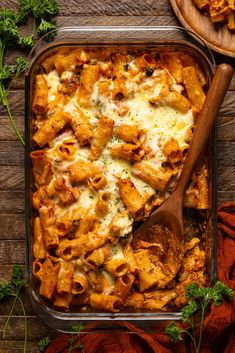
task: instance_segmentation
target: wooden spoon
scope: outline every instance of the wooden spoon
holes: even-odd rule
[[[167,227],[168,231],[165,238],[169,236],[169,230],[171,231],[172,237],[169,241],[168,247],[166,250],[167,254],[164,255],[164,262],[167,263],[167,256],[174,257],[177,264],[175,272],[179,266],[184,253],[183,241],[184,237],[183,220],[182,211],[185,192],[195,165],[203,150],[208,138],[216,116],[220,108],[233,74],[233,68],[227,64],[222,64],[217,67],[212,82],[208,91],[206,99],[197,121],[193,136],[184,164],[178,184],[176,188],[169,198],[156,210],[150,216],[135,232],[135,237],[144,237],[148,240],[148,236],[153,238],[155,233],[158,239],[159,230],[156,225],[161,225]],[[163,242],[164,237],[159,237],[158,241],[164,246]],[[173,245],[174,250],[169,249]]]

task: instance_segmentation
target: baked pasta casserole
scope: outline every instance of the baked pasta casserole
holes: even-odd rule
[[[205,273],[205,253],[199,237],[195,236],[185,242],[185,255],[176,273],[171,268],[171,263],[164,263],[164,255],[168,250],[167,234],[163,235],[161,231],[136,239],[132,230],[171,194],[177,184],[193,132],[193,128],[205,99],[206,76],[195,59],[184,51],[160,51],[135,49],[131,53],[123,48],[85,48],[75,47],[57,49],[43,60],[34,79],[34,87],[31,105],[33,128],[32,138],[34,146],[31,156],[35,187],[31,198],[34,210],[33,229],[33,274],[38,279],[40,295],[51,301],[55,307],[65,310],[76,304],[81,310],[98,309],[113,313],[128,307],[139,309],[163,310],[172,305],[180,306],[186,303],[185,288],[192,281],[204,286],[206,280]],[[207,158],[202,157],[194,173],[185,197],[185,207],[201,210],[209,209]]]

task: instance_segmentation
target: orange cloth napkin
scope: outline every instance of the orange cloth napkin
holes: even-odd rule
[[[190,346],[184,341],[174,344],[166,337],[165,333],[148,334],[143,332],[132,324],[126,322],[122,324],[128,329],[134,333],[91,333],[87,334],[83,333],[80,334],[80,341],[83,346],[84,353],[190,353]],[[235,296],[232,302],[223,302],[220,306],[216,307],[212,305],[211,309],[204,322],[203,339],[201,353],[235,353]],[[235,201],[221,205],[218,209],[217,217],[218,225],[217,258],[217,269],[218,279],[225,283],[235,291]],[[72,336],[65,334],[61,334],[55,338],[45,351],[47,353],[67,353],[70,345],[68,339]],[[79,342],[76,334],[74,345]],[[81,350],[73,349],[73,353],[81,352]],[[90,331],[91,327],[87,326],[85,331]]]

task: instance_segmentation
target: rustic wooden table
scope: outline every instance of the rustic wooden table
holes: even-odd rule
[[[25,261],[24,197],[24,150],[21,144],[17,139],[10,124],[6,113],[0,104],[0,280],[9,280],[13,264],[18,263],[24,267]],[[180,25],[173,12],[168,0],[89,0],[85,1],[77,0],[60,0],[60,14],[57,18],[58,26],[79,25]],[[218,203],[235,199],[235,79],[234,79],[227,93],[217,121],[218,171]],[[24,334],[22,313],[20,307],[16,308],[8,330],[7,338],[3,341],[1,333],[6,317],[10,309],[11,302],[7,301],[4,305],[0,305],[0,353],[23,353],[23,342]],[[34,313],[26,295],[24,301],[28,317],[29,337],[27,352],[33,353],[38,352],[37,343],[41,338],[48,335],[52,337],[56,335],[55,331],[47,327]],[[9,100],[16,123],[22,133],[24,132],[24,82],[23,78],[17,81],[9,92]],[[8,7],[16,10],[18,0],[0,0],[0,8]],[[224,57],[215,54],[216,62],[229,62],[235,66],[235,60]],[[9,53],[8,62],[14,61],[14,57]]]

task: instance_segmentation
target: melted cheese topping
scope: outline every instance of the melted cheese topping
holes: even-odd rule
[[[130,93],[128,97],[121,105],[127,105],[127,113],[122,116],[119,113],[119,108],[115,101],[99,92],[99,82],[104,80],[101,74],[99,81],[94,84],[90,100],[93,104],[88,107],[79,107],[86,115],[95,128],[98,120],[98,112],[103,114],[114,120],[114,132],[121,124],[136,125],[141,129],[145,130],[147,134],[147,138],[144,146],[148,148],[152,151],[151,156],[147,161],[158,169],[166,159],[162,151],[163,146],[170,138],[174,138],[178,143],[181,149],[189,146],[186,140],[188,128],[193,125],[193,115],[190,109],[185,115],[166,105],[163,106],[151,104],[149,100],[151,96],[158,96],[162,88],[162,83],[158,81],[160,76],[164,70],[155,69],[153,77],[142,77],[142,81],[139,84],[140,75],[131,78],[129,74],[125,73],[128,78],[126,83],[127,88]],[[123,142],[114,135],[113,135],[99,159],[93,163],[99,166],[104,170],[108,183],[102,190],[111,193],[108,213],[100,219],[101,225],[101,231],[105,233],[113,219],[122,230],[120,235],[125,236],[131,232],[133,220],[130,215],[124,215],[123,213],[121,218],[116,217],[119,213],[125,211],[125,207],[120,196],[119,191],[116,185],[118,178],[130,178],[141,195],[146,199],[156,194],[154,189],[149,185],[140,179],[131,174],[132,163],[122,159],[113,159],[109,151],[112,145]],[[55,170],[60,174],[62,170],[66,170],[72,164],[81,159],[89,160],[89,147],[81,147],[76,142],[76,151],[72,160],[58,160],[58,156],[56,150],[58,145],[67,139],[72,135],[71,131],[61,134],[55,138],[47,151],[48,155],[52,158]],[[93,192],[90,188],[85,185],[78,185],[80,193],[78,201],[69,208],[83,207],[90,210],[90,213],[95,213],[95,207],[98,197],[98,193]],[[55,99],[60,81],[57,71],[54,70],[45,75],[49,89],[48,98],[49,102]],[[64,106],[64,111],[69,112],[72,116],[76,116],[78,104],[75,93]],[[64,71],[61,76],[62,80],[71,77],[71,71]],[[56,209],[56,215],[63,215],[68,209]],[[138,71],[134,60],[128,65],[134,70]],[[113,88],[113,82],[111,79],[110,88],[111,92]],[[183,86],[177,85],[178,90]]]

